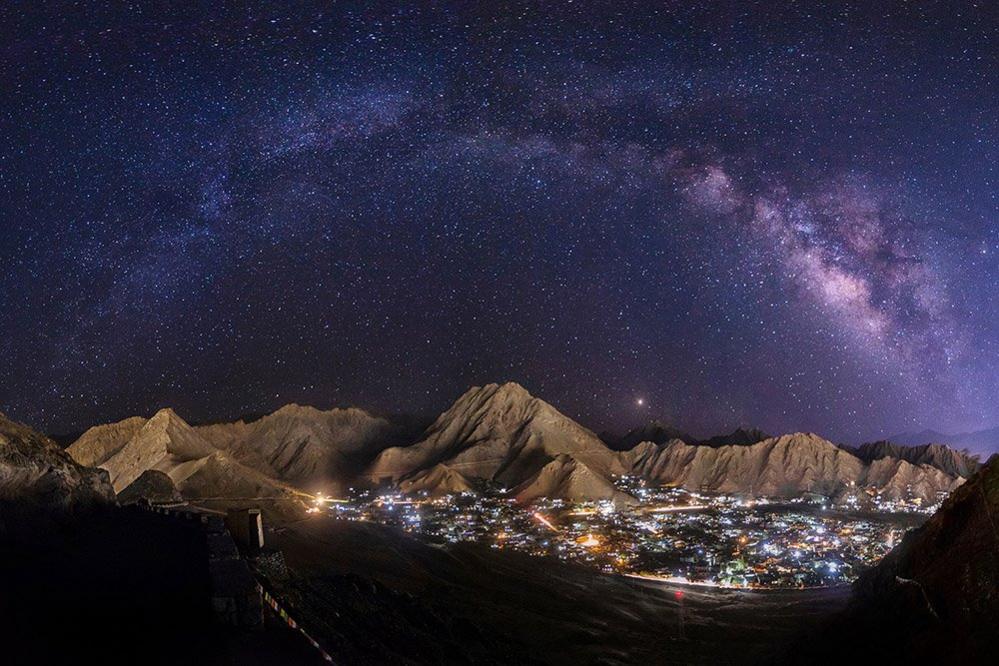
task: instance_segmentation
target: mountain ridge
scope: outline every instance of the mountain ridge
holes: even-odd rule
[[[931,504],[973,472],[975,461],[940,445],[909,449],[885,442],[854,448],[837,445],[813,433],[790,433],[755,441],[766,433],[739,428],[730,434],[688,443],[679,438],[639,442],[623,452],[611,449],[599,436],[514,382],[470,387],[431,423],[418,438],[409,438],[390,421],[358,408],[323,409],[291,403],[253,421],[190,426],[168,408],[147,419],[135,417],[89,429],[67,449],[80,462],[110,468],[116,492],[122,492],[149,470],[163,471],[184,496],[203,494],[197,482],[214,473],[251,480],[250,487],[262,487],[268,479],[278,486],[336,495],[355,485],[391,485],[409,493],[445,494],[467,492],[488,483],[525,501],[543,496],[627,500],[616,493],[614,477],[630,474],[651,482],[713,492],[781,496],[816,493],[836,498],[854,494],[864,487],[894,500],[913,496]],[[630,432],[650,434],[659,439],[682,431],[654,421]],[[164,497],[172,491],[162,478],[147,475],[143,487]]]
[[[931,429],[926,429],[916,432],[902,432],[887,438],[888,441],[908,446],[917,446],[929,444],[941,444],[958,449],[965,449],[985,460],[994,454],[999,453],[999,427],[970,431],[954,434],[947,434]]]
[[[65,451],[69,456],[90,462],[108,473],[113,490],[119,498],[132,500],[153,495],[158,499],[178,494],[185,499],[233,498],[266,496],[294,500],[302,493],[241,463],[226,452],[215,447],[170,408],[165,408],[140,423],[134,417],[118,423],[92,428]]]

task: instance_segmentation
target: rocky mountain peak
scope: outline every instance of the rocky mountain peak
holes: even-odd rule
[[[572,501],[611,500],[619,504],[635,504],[634,498],[615,488],[612,482],[602,474],[596,472],[569,454],[561,453],[513,489],[510,493],[520,502],[528,503],[542,497],[557,497]]]
[[[617,466],[615,456],[593,433],[562,414],[551,405],[533,396],[518,384],[510,382],[471,388],[456,400],[428,429],[423,440],[411,446],[388,448],[376,459],[368,473],[372,481],[397,480],[415,475],[442,463],[469,478],[489,479],[510,487],[521,483],[561,453],[567,453],[605,477]]]

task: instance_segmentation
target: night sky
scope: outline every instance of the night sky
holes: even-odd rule
[[[658,416],[701,434],[748,423],[775,432],[801,429],[851,441],[920,427],[954,431],[999,425],[999,23],[993,3],[613,2],[562,3],[275,3],[272,8],[226,9],[211,3],[144,3],[102,11],[93,3],[7,2],[0,13],[0,412],[54,433],[171,406],[193,421],[265,412],[291,401],[322,406],[354,404],[385,412],[436,413],[471,384],[514,379],[593,429],[621,429]]]

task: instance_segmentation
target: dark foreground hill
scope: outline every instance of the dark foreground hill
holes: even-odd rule
[[[117,507],[107,471],[82,467],[53,442],[29,428],[0,416],[0,664],[282,664],[315,663],[316,653],[282,625],[250,633],[220,625],[213,614],[207,537],[195,520],[181,521],[135,507]]]
[[[116,664],[142,665],[191,664],[218,665],[321,664],[312,648],[298,636],[272,619],[263,630],[242,630],[219,625],[212,614],[206,543],[197,524],[165,518],[137,508],[99,507],[67,514],[7,503],[0,504],[0,574],[2,578],[0,610],[0,663],[13,665]]]
[[[295,607],[297,616],[340,662],[348,664],[509,664],[750,664],[783,648],[796,632],[813,629],[820,621],[843,606],[848,589],[758,592],[683,587],[684,625],[679,625],[678,587],[645,580],[602,574],[581,566],[468,543],[442,548],[421,543],[393,529],[366,523],[348,523],[317,517],[268,534],[271,545],[283,549],[288,570],[268,574],[271,584]]]
[[[941,508],[923,526],[911,532],[880,563],[855,582],[853,596],[847,610],[832,621],[819,636],[804,639],[792,661],[805,657],[821,663],[868,663],[994,663],[999,655],[999,544],[999,456],[994,456],[980,471],[950,495]]]

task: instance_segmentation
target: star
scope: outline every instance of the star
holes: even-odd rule
[[[90,13],[75,24],[44,10],[1,44],[7,95],[0,96],[3,127],[32,128],[0,140],[0,411],[58,435],[170,405],[205,421],[273,411],[284,403],[361,405],[388,413],[437,413],[468,386],[509,379],[598,428],[630,430],[650,399],[689,430],[718,431],[741,419],[773,432],[809,430],[846,442],[926,428],[958,432],[999,426],[999,314],[994,172],[981,166],[999,163],[990,92],[999,86],[992,25],[984,12],[948,12],[947,3],[867,3],[849,11],[788,11],[781,21],[754,21],[773,12],[766,0],[745,0],[739,21],[711,5],[694,13],[682,3],[606,3],[578,0],[575,12],[511,11],[506,3],[485,3],[454,21],[446,11],[372,3],[370,13],[336,2],[320,15],[282,8],[245,22],[211,3],[180,18],[160,3],[137,19],[126,12]]]

